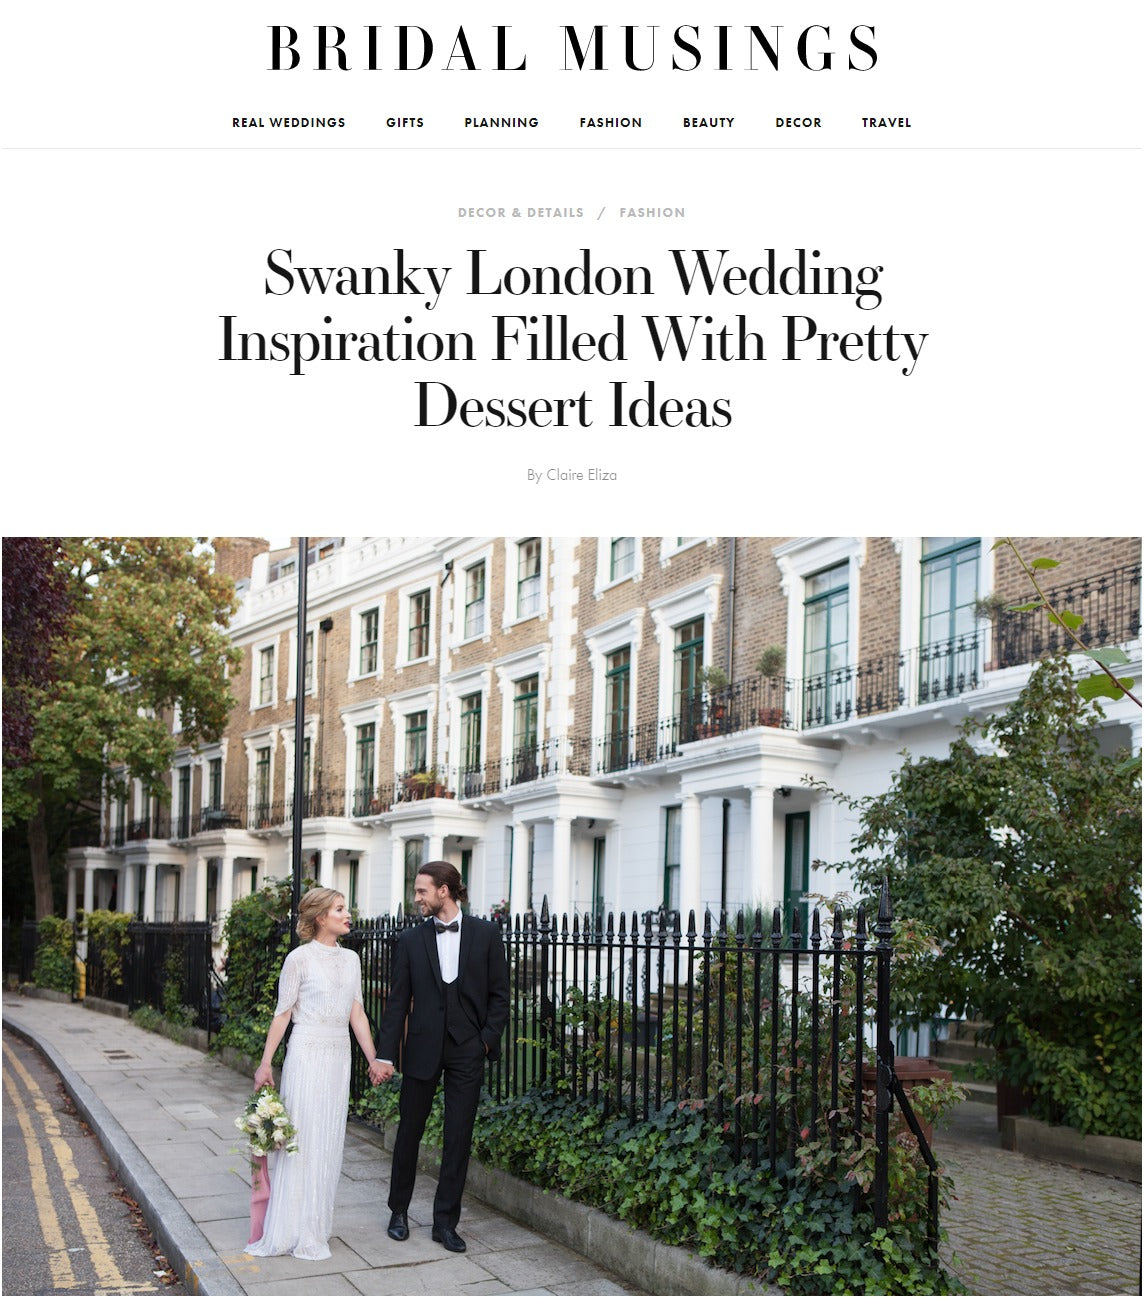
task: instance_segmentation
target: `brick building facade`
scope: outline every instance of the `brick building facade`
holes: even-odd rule
[[[808,891],[835,893],[847,880],[814,864],[845,859],[853,826],[845,810],[810,784],[820,780],[851,796],[883,790],[905,746],[916,754],[943,753],[963,716],[1006,706],[1055,637],[1043,613],[1010,614],[995,605],[1026,599],[1029,585],[1012,552],[987,538],[539,537],[404,538],[324,538],[310,545],[307,572],[303,853],[307,875],[343,890],[362,914],[381,914],[407,903],[418,863],[445,856],[463,871],[478,913],[506,901],[515,914],[547,902],[555,912],[682,912],[779,905],[788,917]],[[137,784],[124,804],[106,806],[99,842],[69,855],[69,911],[111,903],[155,919],[220,917],[237,895],[290,872],[295,760],[297,549],[272,550],[261,538],[218,538],[217,566],[237,579],[242,601],[231,630],[243,658],[231,681],[235,704],[226,734],[213,746],[177,751],[168,805],[145,801]],[[1026,560],[1050,553],[1062,562],[1043,577],[1097,641],[1126,647],[1140,677],[1140,544],[1138,538],[1022,538],[1017,545]],[[1107,706],[1107,746],[1140,748],[1140,710],[1125,702]]]

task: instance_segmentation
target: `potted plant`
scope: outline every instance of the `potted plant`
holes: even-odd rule
[[[718,722],[725,716],[727,700],[724,693],[730,684],[730,678],[723,669],[713,665],[702,668],[697,678],[705,696],[705,721],[698,728],[700,737],[708,737],[719,732]]]
[[[786,654],[785,647],[779,644],[770,644],[765,647],[756,664],[756,670],[763,679],[763,693],[769,698],[773,699],[776,692],[776,682],[782,677],[785,670]],[[782,706],[771,703],[759,709],[758,719],[760,725],[778,727],[783,724],[784,710]]]

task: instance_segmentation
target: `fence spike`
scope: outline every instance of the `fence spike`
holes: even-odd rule
[[[884,876],[880,893],[878,913],[878,922],[880,927],[883,923],[889,925],[892,920],[892,915],[888,876]]]
[[[745,934],[744,912],[740,909],[736,918],[736,939],[741,945],[744,940]]]
[[[860,905],[857,910],[856,923],[856,934],[859,940],[865,941],[867,932],[866,917],[864,905]]]
[[[694,909],[689,910],[688,938],[693,939],[697,936],[696,917]]]
[[[771,936],[772,945],[777,948],[781,945],[782,935],[782,925],[780,908],[777,905],[773,910]]]
[[[704,937],[709,939],[712,935],[712,917],[709,909],[706,909],[704,917]]]
[[[820,914],[819,909],[816,905],[812,913],[811,928],[811,944],[817,948],[821,942],[821,937]]]
[[[621,937],[626,937],[626,912],[620,912],[619,927],[618,932]]]
[[[566,911],[562,916],[561,925],[561,934],[566,938],[569,932],[568,925],[568,915]]]
[[[574,912],[573,917],[573,925],[572,930],[574,942],[579,937],[580,929],[580,917],[578,912]],[[588,914],[584,916],[586,931],[589,920]]]
[[[792,947],[801,947],[801,916],[800,907],[792,905],[791,928]]]
[[[610,939],[614,931],[614,912],[610,911],[607,913],[606,924],[606,931],[607,935]]]
[[[678,940],[681,935],[681,919],[679,910],[672,911],[672,925],[673,937]]]
[[[542,903],[540,913],[540,921],[542,925],[547,925],[550,918],[548,900],[546,893],[542,898]]]
[[[844,935],[841,912],[841,908],[836,906],[834,912],[832,935],[833,944],[836,948],[841,946],[844,939]]]

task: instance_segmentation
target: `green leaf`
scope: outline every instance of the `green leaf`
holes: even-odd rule
[[[1104,675],[1095,675],[1081,680],[1077,684],[1077,690],[1081,697],[1090,700],[1101,697],[1116,699],[1122,698],[1126,692],[1132,689],[1135,683],[1133,678],[1120,678],[1116,684],[1108,677]]]
[[[1059,566],[1059,561],[1050,558],[1042,557],[1031,560],[1030,567],[1034,569],[1052,569]]]
[[[1109,647],[1087,650],[1088,656],[1103,666],[1110,667],[1129,662],[1129,657],[1124,651],[1114,645]]]
[[[1038,598],[1026,603],[1012,606],[1011,611],[1018,612],[1034,611],[1044,607],[1044,601],[1040,598]]]

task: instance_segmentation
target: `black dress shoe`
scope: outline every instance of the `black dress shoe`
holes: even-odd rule
[[[442,1244],[447,1250],[457,1253],[462,1253],[466,1251],[467,1246],[465,1242],[453,1229],[445,1227],[433,1227],[431,1235],[433,1240]]]
[[[409,1229],[406,1212],[394,1211],[391,1215],[387,1231],[388,1236],[397,1241],[406,1241],[409,1237]]]

